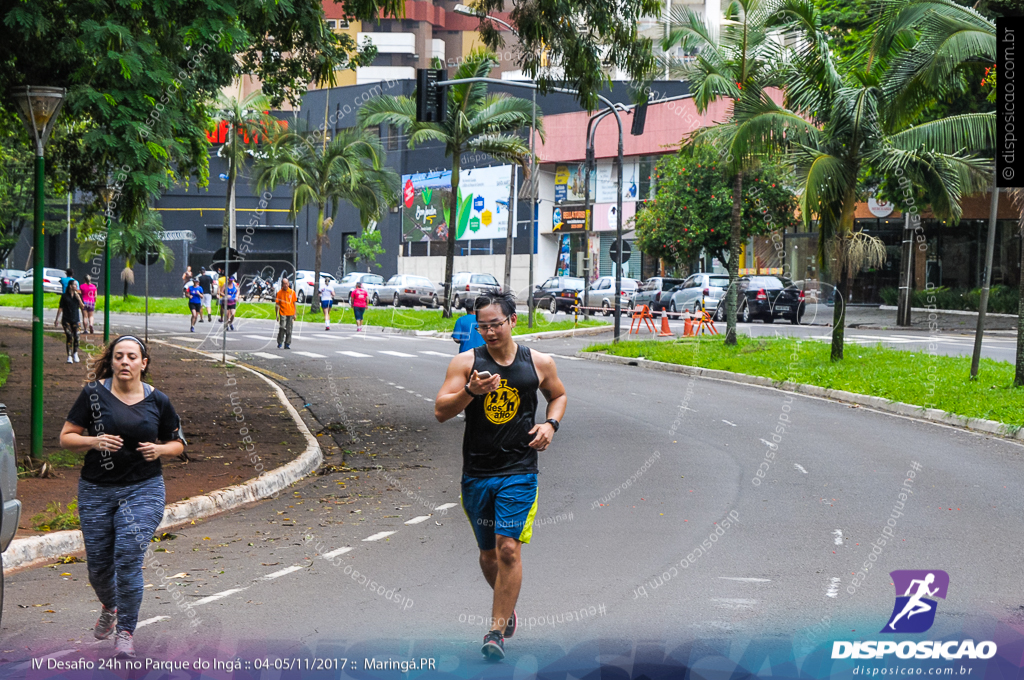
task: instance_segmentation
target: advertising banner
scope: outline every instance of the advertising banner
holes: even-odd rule
[[[460,174],[458,215],[456,221],[456,239],[482,239],[505,238],[509,222],[510,183],[513,177],[511,165],[462,170]],[[422,173],[402,176],[402,223],[403,241],[442,241],[447,239],[449,225],[453,222],[449,218],[451,199],[451,171],[436,173]]]

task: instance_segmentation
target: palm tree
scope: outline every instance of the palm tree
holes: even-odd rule
[[[227,97],[222,93],[218,95],[216,104],[217,108],[213,115],[216,120],[227,122],[228,136],[218,154],[228,161],[226,206],[222,232],[222,247],[235,247],[236,217],[235,212],[236,183],[239,170],[246,164],[246,154],[253,155],[251,147],[258,139],[271,137],[277,130],[278,122],[275,118],[263,112],[270,109],[270,100],[260,91],[255,91],[241,100],[235,97]]]
[[[130,285],[134,284],[135,278],[133,268],[137,263],[146,263],[146,255],[156,255],[158,261],[163,263],[165,272],[171,271],[175,260],[173,252],[162,240],[163,229],[159,213],[147,209],[135,225],[127,225],[119,221],[112,222],[109,233],[111,257],[124,259],[125,264],[120,274],[120,278],[123,284],[123,299],[127,300]],[[85,263],[102,256],[104,246],[101,241],[91,240],[81,243],[79,250],[79,258]]]
[[[689,143],[708,143],[717,149],[723,164],[733,176],[731,226],[728,263],[730,282],[726,296],[726,345],[736,345],[739,257],[742,240],[741,216],[744,172],[756,166],[760,159],[775,148],[773,132],[793,123],[803,127],[803,122],[776,107],[764,89],[771,87],[781,87],[783,83],[781,45],[770,35],[766,22],[769,16],[764,0],[732,0],[725,5],[721,31],[717,35],[699,14],[688,8],[674,8],[662,46],[666,51],[678,46],[688,50],[698,49],[697,56],[670,70],[689,81],[697,111],[703,114],[716,101],[727,98],[732,104],[728,119],[691,135]]]
[[[391,205],[397,204],[400,178],[392,169],[384,166],[385,156],[378,137],[363,126],[342,129],[330,140],[325,136],[322,142],[314,135],[298,132],[285,132],[277,135],[266,150],[266,157],[259,160],[254,168],[253,181],[260,191],[271,190],[282,184],[290,184],[293,188],[290,212],[293,219],[307,205],[315,206],[317,211],[313,294],[319,289],[322,248],[334,221],[333,217],[325,218],[326,207],[330,203],[336,216],[339,200],[347,201],[359,210],[361,222],[364,227],[372,220],[381,220]]]
[[[795,45],[785,89],[788,108],[812,121],[807,142],[794,144],[792,155],[798,171],[801,215],[808,226],[815,217],[819,225],[818,256],[822,272],[835,266],[836,291],[831,353],[833,362],[843,359],[846,282],[860,267],[884,261],[884,246],[874,238],[854,230],[854,209],[864,192],[862,172],[869,168],[886,177],[905,175],[917,185],[927,187],[935,214],[952,220],[960,219],[960,197],[984,190],[991,176],[991,162],[974,156],[969,150],[991,148],[994,144],[994,116],[990,114],[965,114],[913,125],[922,100],[886,96],[888,89],[902,78],[898,66],[906,48],[901,40],[893,40],[887,53],[868,54],[846,73],[839,73],[817,9],[812,0],[782,0],[773,20],[787,31],[787,44]]]
[[[445,143],[445,154],[452,159],[450,207],[446,221],[448,225],[443,316],[451,317],[452,280],[455,248],[460,214],[459,179],[461,155],[466,152],[478,152],[511,159],[528,173],[530,158],[529,144],[511,132],[530,125],[533,108],[530,101],[501,94],[488,94],[486,83],[449,85],[446,119],[439,123],[421,123],[416,121],[416,107],[414,97],[380,96],[366,103],[359,111],[360,121],[367,125],[387,123],[410,132],[409,148],[430,140]],[[471,53],[456,71],[455,80],[477,77],[487,77],[498,64],[494,55],[484,50],[478,50]],[[542,120],[537,114],[537,131],[543,135]]]

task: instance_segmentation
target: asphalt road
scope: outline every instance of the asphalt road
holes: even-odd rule
[[[569,338],[530,344],[554,355],[569,394],[568,412],[552,447],[541,455],[541,493],[533,542],[524,551],[524,583],[518,609],[522,622],[503,667],[484,667],[478,652],[491,595],[479,572],[475,542],[458,503],[462,420],[436,423],[432,402],[456,345],[452,341],[306,326],[289,351],[275,349],[270,322],[242,320],[227,345],[230,355],[280,375],[314,430],[333,423],[337,445],[349,451],[335,472],[303,481],[276,500],[269,500],[184,528],[150,566],[136,643],[140,655],[159,659],[317,657],[436,658],[437,667],[463,675],[530,673],[589,641],[608,640],[612,656],[705,641],[726,646],[756,637],[812,645],[834,636],[881,629],[893,607],[890,570],[928,568],[947,570],[952,586],[928,639],[952,633],[987,640],[995,623],[1021,624],[1019,539],[1024,532],[1024,502],[1020,493],[1021,445],[1000,439],[775,390],[585,361],[570,356],[586,340]],[[90,639],[98,608],[82,563],[17,573],[7,579],[0,675],[26,675],[28,659],[41,656],[105,658],[113,644]],[[151,336],[208,349],[220,347],[210,338],[180,332],[180,319],[151,317]],[[865,579],[852,583],[906,487],[910,491],[890,539]],[[194,619],[179,609],[167,583],[193,607]],[[142,319],[115,315],[120,332]],[[383,586],[379,594],[363,585],[356,572]],[[593,653],[577,667],[595,663]]]

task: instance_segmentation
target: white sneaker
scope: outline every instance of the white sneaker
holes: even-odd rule
[[[74,362],[73,358],[69,355],[67,358],[67,363],[69,363],[69,364]]]
[[[74,363],[80,363],[80,359],[78,353],[79,352],[75,352],[73,356],[73,359]]]

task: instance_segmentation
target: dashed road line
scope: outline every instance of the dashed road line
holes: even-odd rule
[[[843,535],[841,529],[837,529],[832,532],[834,539],[834,545],[843,545]]]
[[[257,335],[245,335],[244,337],[252,339],[262,340],[267,341],[271,341],[275,339],[274,337],[261,336]]]
[[[349,552],[354,549],[350,547],[343,547],[323,554],[322,557],[325,559],[331,559],[335,557]]]
[[[428,515],[426,516],[419,516],[405,522],[406,525],[412,525],[420,523],[429,519],[431,517]]]
[[[249,352],[249,354],[267,359],[282,359],[283,357],[271,353],[259,351],[255,351],[253,352]]]
[[[380,350],[379,353],[402,358],[414,358],[416,355],[398,351],[388,350]]]
[[[364,542],[371,542],[383,539],[396,533],[395,531],[383,531],[372,535],[362,540]]]
[[[805,474],[808,474],[807,470],[804,467],[797,463],[794,463],[794,468],[800,471]]]
[[[734,427],[738,426],[736,424],[726,420],[722,419],[722,422]]]
[[[433,509],[438,510],[443,510],[451,508],[456,506],[456,504],[454,503],[447,503],[442,505],[440,505]]]
[[[827,589],[826,596],[832,598],[837,598],[839,590],[839,585],[842,580],[836,577],[832,577],[830,580],[830,584]]]
[[[201,605],[225,598],[236,593],[246,590],[248,587],[240,587],[227,590],[198,600],[193,603],[193,606]]]
[[[429,351],[431,350],[425,351],[422,350],[418,353],[422,354],[434,356],[451,357],[455,355],[447,354],[435,351]]]
[[[338,350],[337,353],[340,354],[355,358],[370,358],[372,355],[367,354],[354,351],[348,351]]]
[[[292,351],[292,354],[295,354],[312,358],[326,358],[326,356],[318,353],[305,351]]]
[[[141,621],[137,622],[136,628],[140,628],[161,621],[168,620],[172,617],[164,615],[165,616],[158,616],[154,617]]]
[[[263,576],[261,580],[271,580],[288,574],[300,570],[304,567],[300,565],[294,565],[272,573],[264,576]]]
[[[717,578],[725,580],[731,580],[741,582],[748,582],[753,583],[768,582],[772,581],[770,579],[751,577],[727,577],[721,576]]]

